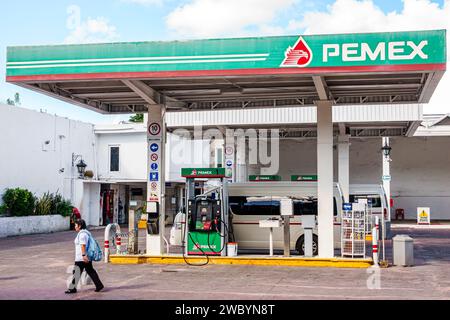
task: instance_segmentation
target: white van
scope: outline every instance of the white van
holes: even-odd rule
[[[371,203],[371,207],[372,215],[377,215],[381,218],[382,213],[386,221],[388,219],[387,210],[388,207],[387,198],[383,185],[373,184],[350,184],[349,191],[350,203],[358,202],[359,199],[368,199]]]
[[[290,228],[290,246],[291,250],[296,250],[300,255],[304,255],[304,233],[300,219],[300,214],[310,214],[317,215],[317,182],[282,182],[255,182],[230,184],[228,188],[230,212],[235,240],[238,244],[240,249],[269,249],[269,230],[260,228],[259,221],[270,218],[278,218],[280,215],[280,206],[279,201],[268,201],[254,200],[255,197],[294,197],[294,218],[291,219]],[[340,248],[340,221],[341,211],[344,200],[341,190],[338,184],[334,183],[333,191],[334,199],[334,244],[336,248]],[[276,228],[273,232],[274,249],[283,249],[283,228]],[[317,227],[313,230],[313,254],[318,255],[318,232]]]
[[[390,237],[390,226],[388,212],[388,202],[385,190],[383,185],[373,184],[350,184],[349,189],[349,199],[351,203],[357,202],[361,199],[366,200],[371,203],[370,211],[372,215],[372,226],[377,215],[380,220],[380,225],[384,220],[385,224],[386,232],[385,237],[388,238]]]

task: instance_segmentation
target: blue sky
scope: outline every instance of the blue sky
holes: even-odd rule
[[[70,118],[94,123],[118,121],[129,117],[105,116],[5,83],[6,46],[24,45],[58,44],[73,42],[143,41],[224,36],[289,34],[301,34],[305,32],[322,32],[322,26],[314,25],[314,13],[327,14],[338,21],[343,7],[347,15],[355,15],[355,19],[360,19],[362,32],[366,29],[375,30],[387,21],[393,22],[393,28],[405,29],[430,25],[425,21],[421,22],[417,20],[417,12],[423,12],[425,20],[428,11],[442,13],[441,20],[445,20],[444,1],[449,7],[449,0],[432,1],[428,0],[375,0],[371,1],[341,0],[308,1],[304,0],[173,0],[120,0],[72,1],[60,0],[56,1],[44,0],[36,1],[17,0],[1,2],[0,37],[0,102],[13,97],[15,92],[20,92],[23,107],[39,110],[43,109],[50,113]],[[80,18],[78,27],[68,27],[68,20],[74,17],[73,12],[68,13],[72,7],[79,8]],[[380,26],[364,26],[365,15],[380,17],[379,22]],[[397,25],[389,13],[397,13]],[[203,21],[209,16],[212,20]],[[254,12],[256,4],[259,11]]]

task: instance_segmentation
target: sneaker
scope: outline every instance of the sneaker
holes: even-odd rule
[[[77,293],[77,289],[67,289],[69,290],[65,291],[65,294],[73,294]]]
[[[95,292],[99,292],[103,290],[104,288],[104,286],[102,285],[98,288],[96,288]]]

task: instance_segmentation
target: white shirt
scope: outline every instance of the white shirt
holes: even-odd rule
[[[74,242],[75,244],[75,262],[80,262],[84,261],[83,258],[82,254],[82,250],[81,246],[83,245],[87,245],[89,238],[88,234],[84,231],[83,230],[79,232]]]

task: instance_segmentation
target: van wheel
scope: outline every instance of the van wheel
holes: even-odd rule
[[[304,239],[304,235],[302,235],[297,241],[296,245],[296,249],[299,255],[304,256],[305,254],[304,248],[305,244]],[[314,234],[313,235],[313,256],[317,256],[318,254],[318,236]]]

